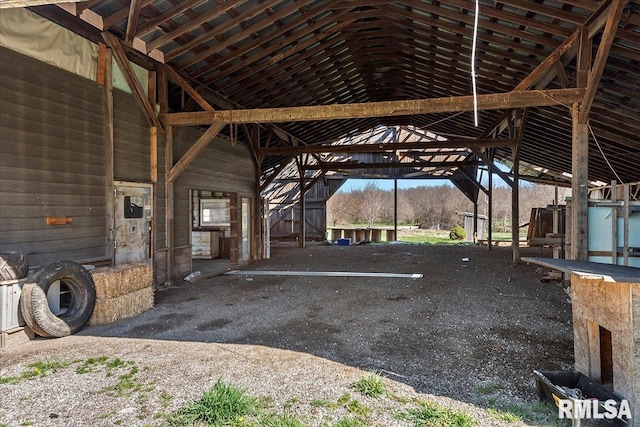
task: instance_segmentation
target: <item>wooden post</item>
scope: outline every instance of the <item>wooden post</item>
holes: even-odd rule
[[[571,218],[571,259],[584,261],[588,260],[588,178],[588,153],[589,131],[587,121],[581,122],[580,103],[574,103],[572,110],[572,195]],[[583,28],[580,38],[580,44],[577,63],[577,84],[578,88],[586,87],[589,80],[589,72],[591,68],[591,51],[592,43],[587,30]]]
[[[237,193],[231,193],[230,198],[230,263],[233,265],[237,265],[240,259],[239,254],[240,243],[239,239],[240,233],[239,227],[240,213],[239,204],[242,202]]]
[[[611,218],[612,216],[612,264],[617,265],[617,246],[617,213],[618,207],[616,206],[617,198],[617,181],[613,180],[611,183],[611,201],[613,202],[612,213]]]
[[[573,127],[572,136],[572,206],[571,210],[572,242],[571,248],[572,252],[571,258],[575,260],[588,261],[588,153],[589,131],[588,124],[581,124],[578,122],[579,118],[579,110],[575,107],[572,112]]]
[[[305,242],[306,238],[306,218],[305,211],[306,207],[305,200],[305,176],[304,169],[302,165],[302,158],[298,162],[299,176],[300,180],[299,184],[300,190],[300,194],[299,207],[300,211],[299,220],[300,225],[299,230],[299,247],[304,248],[306,244]]]
[[[492,225],[493,217],[492,210],[493,188],[493,173],[489,168],[488,173],[488,231],[488,250],[492,250]]]
[[[173,283],[174,249],[174,182],[170,181],[165,173],[165,226],[167,253],[166,258],[167,280],[169,284]],[[173,165],[173,127],[167,125],[166,129],[165,152],[165,172],[170,170]]]
[[[624,187],[624,214],[623,247],[623,265],[628,266],[629,264],[629,232],[630,206],[629,207],[630,200],[630,185],[625,182]]]
[[[105,47],[104,54],[104,67],[103,71],[104,79],[104,96],[105,118],[104,122],[105,132],[104,144],[105,154],[105,234],[106,238],[105,251],[105,256],[111,259],[111,265],[114,265],[115,260],[114,253],[114,229],[115,225],[114,212],[114,151],[113,103],[112,54],[111,50]]]
[[[474,208],[473,213],[474,217],[473,218],[473,239],[474,245],[477,244],[478,238],[478,205],[477,198],[476,200],[473,204]]]
[[[398,232],[398,182],[397,178],[395,179],[394,180],[394,232],[395,240],[397,240]]]
[[[512,248],[513,262],[516,263],[520,261],[519,238],[519,158],[516,156],[513,167],[513,185],[511,190],[512,196],[512,216],[511,220],[512,224]]]

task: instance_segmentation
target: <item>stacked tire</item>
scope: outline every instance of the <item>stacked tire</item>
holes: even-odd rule
[[[21,279],[27,276],[29,268],[28,260],[26,256],[20,253],[14,252],[4,252],[0,254],[0,281],[9,280],[16,280]]]
[[[20,301],[20,308],[26,324],[37,334],[45,338],[64,337],[75,333],[83,327],[93,313],[96,297],[96,290],[91,274],[80,264],[67,260],[51,263],[39,269],[27,278],[22,288],[22,293]],[[58,281],[67,286],[71,295],[71,299],[68,310],[58,316],[54,315],[50,309],[47,298],[47,293],[53,284]]]

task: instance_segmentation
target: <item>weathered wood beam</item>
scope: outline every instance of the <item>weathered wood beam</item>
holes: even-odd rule
[[[83,0],[4,0],[0,2],[0,9],[5,9],[23,7],[39,6],[43,5],[63,3],[78,3]]]
[[[480,190],[484,192],[487,196],[489,194],[488,189],[483,186],[477,179],[478,178],[473,176],[465,169],[467,168],[460,168],[459,171]]]
[[[608,56],[615,37],[617,27],[621,18],[623,9],[627,2],[622,0],[613,0],[612,6],[609,12],[601,41],[598,48],[592,69],[590,74],[586,92],[580,108],[579,122],[582,124],[587,123],[590,111]]]
[[[148,20],[143,24],[138,27],[137,35],[143,35],[169,20],[180,15],[185,11],[204,1],[205,0],[188,0],[186,1],[181,1],[163,12],[159,15],[153,18]]]
[[[216,123],[270,123],[331,120],[400,116],[449,112],[468,111],[473,110],[473,96],[452,97],[416,100],[393,101],[351,104],[342,104],[260,109],[175,113],[161,115],[162,120],[166,125],[177,126],[192,126]],[[495,94],[477,95],[478,110],[488,110],[556,105],[575,102],[583,98],[585,89],[555,89],[557,90],[511,92]]]
[[[125,34],[125,43],[129,45],[132,43],[136,35],[136,30],[138,23],[141,9],[142,5],[142,0],[131,0],[129,7],[129,11],[127,20],[127,24]]]
[[[182,35],[198,27],[203,24],[212,20],[225,13],[230,9],[246,0],[231,0],[215,6],[213,9],[195,19],[191,20],[172,31],[161,36],[149,42],[147,46],[148,51],[161,47]]]
[[[195,101],[206,111],[213,111],[214,109],[204,97],[195,89],[176,71],[171,67],[165,64],[165,68],[168,78],[182,88]]]
[[[105,193],[105,256],[114,262],[114,226],[115,228],[114,210],[114,125],[112,65],[112,50],[104,48],[104,60],[101,65],[103,67],[104,81],[103,91],[104,97],[104,153],[105,157],[104,164],[104,171],[105,181],[104,185]]]
[[[210,126],[205,132],[189,149],[171,169],[167,174],[167,181],[172,182],[185,170],[198,155],[218,134],[224,127],[226,125],[217,123]]]
[[[369,163],[349,162],[324,162],[319,164],[304,166],[305,170],[342,170],[365,169],[405,168],[430,168],[457,167],[477,165],[480,163],[476,161],[472,161],[464,160],[462,161],[445,161],[433,162],[425,161],[403,162],[373,162]]]
[[[489,157],[483,152],[477,148],[472,148],[472,151],[489,167],[490,171],[500,176],[506,184],[507,183],[512,188],[514,184],[513,181],[508,174],[499,169]]]
[[[368,153],[404,150],[445,149],[449,148],[492,147],[507,147],[517,145],[516,139],[509,138],[494,139],[490,138],[482,139],[461,139],[445,141],[417,142],[369,144],[331,145],[291,146],[271,147],[259,149],[260,155],[267,156],[294,155],[302,153]],[[436,155],[439,153],[433,152],[432,154]]]
[[[148,121],[151,126],[156,126],[164,137],[166,137],[164,127],[156,115],[155,109],[151,104],[142,86],[129,63],[128,59],[119,39],[110,33],[104,32],[103,37],[106,43],[112,50],[113,56],[117,63],[143,112]]]

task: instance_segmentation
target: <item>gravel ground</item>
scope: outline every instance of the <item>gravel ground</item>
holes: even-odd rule
[[[165,416],[198,397],[220,379],[246,390],[250,395],[268,397],[272,411],[294,413],[310,426],[332,426],[342,418],[352,416],[345,405],[334,404],[347,392],[365,406],[367,426],[407,426],[412,424],[397,419],[397,413],[413,408],[422,399],[473,415],[481,426],[518,425],[547,425],[534,420],[535,387],[531,370],[572,369],[571,306],[561,283],[541,283],[535,266],[513,265],[509,248],[497,248],[490,252],[484,248],[468,246],[366,245],[350,247],[312,246],[305,249],[273,247],[271,259],[251,264],[250,270],[288,270],[423,273],[424,279],[348,278],[228,275],[157,291],[155,308],[143,315],[108,326],[86,328],[75,336],[52,340],[38,340],[12,345],[0,353],[0,424],[56,426],[163,425]],[[383,376],[389,394],[375,399],[363,397],[352,389],[352,384],[372,370]],[[525,414],[523,421],[505,422],[492,408]],[[43,366],[28,367],[35,362],[59,362],[57,369],[43,372]]]

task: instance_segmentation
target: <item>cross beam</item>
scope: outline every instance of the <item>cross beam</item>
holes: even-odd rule
[[[335,120],[442,113],[474,110],[474,96],[451,97],[415,100],[392,101],[350,104],[343,104],[239,110],[184,112],[163,114],[161,118],[166,126],[187,126],[210,125],[214,123],[270,123]],[[585,93],[585,88],[524,91],[477,95],[477,110],[495,110],[568,104],[581,101]]]
[[[517,140],[513,138],[507,138],[495,139],[487,138],[485,139],[461,139],[442,141],[391,143],[369,144],[329,145],[299,146],[280,146],[264,148],[260,150],[260,154],[264,156],[296,155],[303,153],[369,153],[404,150],[442,149],[457,148],[466,148],[477,147],[481,148],[492,147],[507,147],[517,145]],[[432,152],[428,154],[438,155],[438,152]]]

